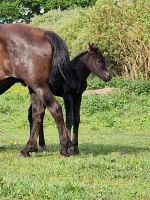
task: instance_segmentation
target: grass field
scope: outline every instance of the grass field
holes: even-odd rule
[[[64,158],[59,155],[59,144],[57,131],[51,118],[46,113],[45,128],[45,134],[48,151],[44,154],[40,153],[36,154],[32,154],[32,157],[23,159],[17,157],[20,151],[27,142],[28,136],[27,110],[29,103],[29,99],[26,89],[20,89],[20,86],[16,86],[0,97],[1,98],[0,105],[0,172],[0,200],[34,199],[81,200],[150,200],[150,154],[149,150],[150,144],[150,94],[142,94],[138,95],[127,91],[121,90],[116,93],[103,96],[84,96],[81,111],[81,126],[79,139],[80,155],[75,157]]]

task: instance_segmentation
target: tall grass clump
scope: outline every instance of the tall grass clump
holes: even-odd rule
[[[98,46],[105,55],[109,68],[116,74],[127,76],[131,79],[149,79],[150,63],[150,7],[149,0],[140,0],[130,1],[124,0],[120,1],[112,0],[98,0],[94,6],[89,8],[83,9],[78,12],[73,10],[61,12],[64,17],[57,18],[57,20],[52,22],[53,16],[49,13],[51,13],[55,11],[49,12],[48,16],[44,16],[47,20],[46,24],[51,24],[51,21],[53,26],[52,28],[62,36],[65,40],[69,46],[70,51],[72,56],[74,56],[80,52],[80,51],[85,49],[88,42],[93,42],[98,45]],[[45,22],[42,22],[46,28]],[[61,22],[59,27],[58,22]]]
[[[92,90],[94,89],[98,89],[108,87],[119,89],[124,89],[129,92],[132,92],[137,95],[149,95],[150,93],[150,81],[148,80],[131,80],[123,78],[118,76],[114,77],[111,81],[107,82],[105,82],[99,79],[99,77],[94,76],[90,76],[88,82],[88,89]]]

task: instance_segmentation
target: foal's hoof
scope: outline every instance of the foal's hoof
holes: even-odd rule
[[[39,151],[39,152],[46,153],[47,149],[46,146],[40,146]]]
[[[74,151],[75,155],[79,155],[79,151],[78,146],[74,146]]]

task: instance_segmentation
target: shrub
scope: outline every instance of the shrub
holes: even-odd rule
[[[86,10],[78,17],[68,26],[64,27],[63,34],[64,37],[68,43],[73,55],[85,48],[86,44],[91,41],[97,44],[105,54],[109,67],[113,69],[115,73],[120,74],[128,75],[131,79],[138,78],[144,79],[148,79],[150,63],[150,51],[149,47],[150,43],[149,36],[150,25],[149,22],[150,18],[148,2],[141,0],[135,1],[135,3],[130,4],[122,1],[117,4],[115,0],[98,0],[95,6]]]
[[[69,23],[75,18],[79,15],[82,9],[80,8],[74,8],[76,9],[66,11],[52,10],[45,14],[44,15],[35,17],[32,22],[33,25],[40,26],[40,27],[55,31],[61,35],[61,32],[64,27],[65,26]]]
[[[53,26],[54,30],[59,33],[65,40],[69,46],[70,51],[72,56],[74,56],[80,52],[85,49],[88,42],[92,42],[96,43],[101,50],[105,55],[109,68],[116,74],[128,76],[132,79],[149,79],[150,57],[150,36],[149,32],[150,28],[150,7],[149,0],[136,0],[131,2],[124,0],[120,1],[110,0],[98,0],[96,4],[92,7],[84,10],[80,10],[77,14],[77,16],[73,15],[72,19],[64,13],[65,17],[62,24],[61,18],[61,27],[57,26],[58,23],[56,21],[56,26]],[[72,11],[68,11],[69,13],[74,12]]]

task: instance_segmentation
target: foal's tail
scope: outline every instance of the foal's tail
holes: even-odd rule
[[[46,31],[44,34],[46,39],[47,39],[53,48],[53,60],[52,64],[53,68],[53,73],[58,72],[58,68],[59,70],[59,71],[66,83],[73,87],[70,78],[70,74],[69,63],[70,61],[68,48],[66,44],[62,38],[55,33],[51,31]]]

